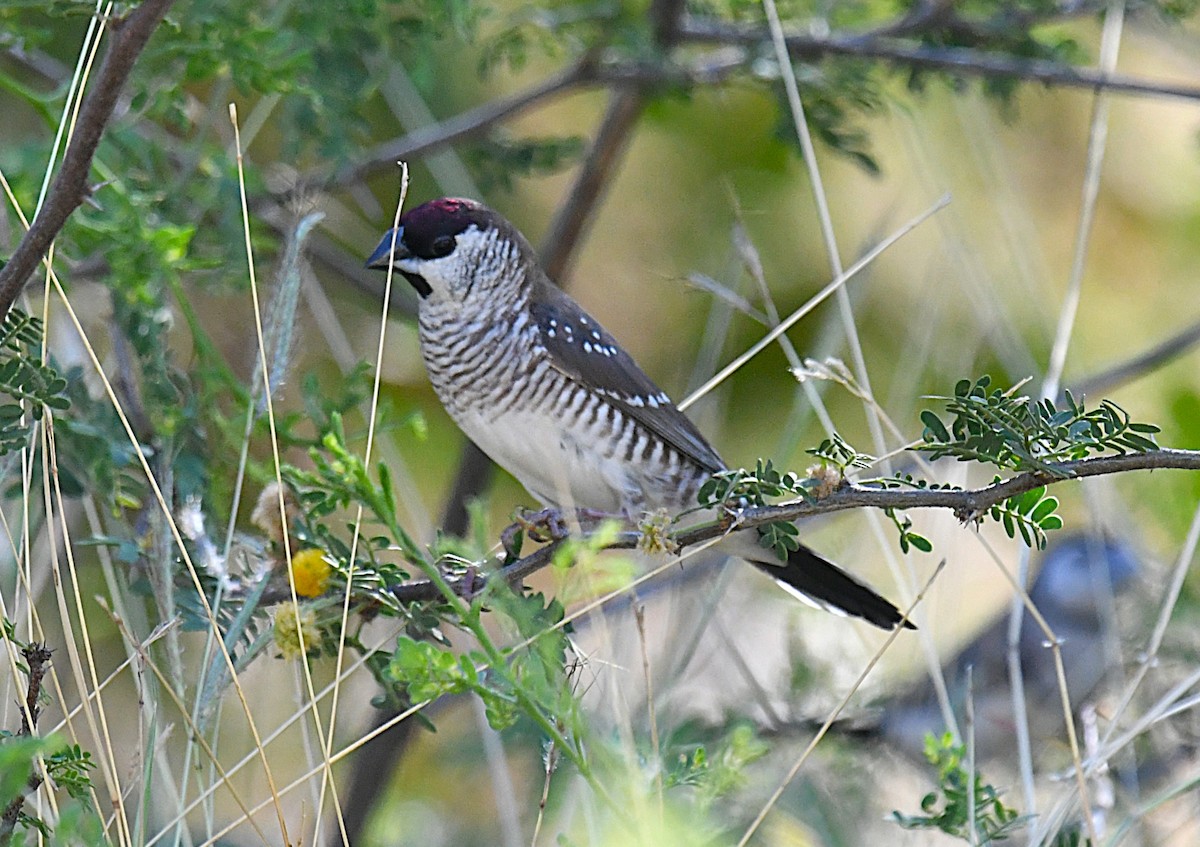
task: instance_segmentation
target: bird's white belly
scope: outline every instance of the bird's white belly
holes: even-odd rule
[[[644,496],[637,481],[631,478],[626,464],[596,448],[596,434],[562,427],[562,420],[544,413],[510,410],[498,415],[491,415],[485,410],[471,409],[457,416],[455,420],[473,442],[509,473],[546,506],[566,508],[586,508],[612,512],[641,508]]]

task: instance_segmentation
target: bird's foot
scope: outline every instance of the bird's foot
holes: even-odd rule
[[[483,591],[486,586],[487,581],[484,575],[480,573],[476,565],[470,565],[459,579],[457,587],[459,595],[465,600],[470,601]]]
[[[524,536],[538,543],[544,543],[562,540],[571,535],[566,512],[556,508],[549,508],[537,511],[520,510],[514,514],[512,523],[501,532],[501,542],[506,553],[506,563],[519,558],[522,540]],[[585,530],[593,527],[602,521],[614,517],[611,513],[593,509],[577,508],[572,513],[576,523]]]
[[[528,536],[532,541],[541,542],[566,538],[569,532],[561,511],[555,509],[545,509],[537,512],[518,510],[513,516],[513,522],[502,531],[500,539],[506,555],[505,560],[506,564],[518,560],[520,556],[524,538]]]
[[[506,531],[523,531],[531,540],[541,543],[560,540],[569,536],[569,529],[566,518],[562,510],[555,508],[549,508],[536,511],[519,510],[514,515],[514,522]]]

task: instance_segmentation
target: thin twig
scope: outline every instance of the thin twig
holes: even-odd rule
[[[302,181],[297,187],[302,191],[337,188],[394,170],[397,161],[413,159],[454,142],[472,137],[499,122],[513,118],[535,105],[574,88],[594,78],[591,62],[579,62],[523,91],[505,98],[491,101],[440,123],[411,132],[400,138],[380,145],[367,152],[362,160],[326,178],[318,175]]]
[[[698,85],[712,85],[725,81],[733,71],[746,66],[747,58],[740,53],[716,51],[689,64],[649,61],[599,63],[592,51],[570,66],[522,91],[502,99],[490,101],[439,123],[428,126],[377,146],[366,153],[362,160],[333,174],[314,174],[300,180],[292,191],[328,190],[343,187],[389,171],[397,160],[421,157],[453,143],[474,138],[490,129],[550,100],[583,89],[599,88],[626,92],[660,88],[687,88]]]
[[[1102,371],[1076,381],[1071,388],[1076,397],[1107,392],[1152,371],[1189,351],[1200,343],[1200,321],[1197,321],[1149,349]]]
[[[575,255],[616,168],[616,163],[625,149],[646,101],[646,95],[639,90],[624,90],[614,95],[602,120],[595,139],[579,170],[569,195],[556,214],[544,239],[540,257],[543,268],[551,279],[561,284],[568,275],[571,260]]]
[[[873,262],[877,256],[934,214],[949,204],[949,195],[945,195],[925,211],[912,219],[869,251],[800,307],[775,326],[762,338],[721,370],[677,405],[680,410],[684,411],[708,393],[754,357],[853,277]]]
[[[654,692],[653,679],[645,626],[645,605],[635,599],[633,605],[633,610],[640,647],[643,675],[646,688],[646,694],[655,787],[658,803],[658,812],[661,823],[664,812],[664,790],[662,752],[658,730]]]
[[[1200,101],[1200,86],[1151,81],[1084,68],[1071,67],[1044,60],[1026,59],[965,48],[917,45],[896,39],[840,34],[820,35],[792,32],[784,37],[791,57],[797,60],[813,61],[830,56],[852,56],[870,59],[879,59],[906,66],[939,69],[964,76],[1007,77],[1059,86],[1111,91],[1118,93],[1173,97]],[[679,32],[681,42],[757,46],[770,44],[770,33],[762,26],[706,19],[690,19],[681,24]]]

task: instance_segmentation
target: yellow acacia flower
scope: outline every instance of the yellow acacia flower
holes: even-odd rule
[[[323,550],[313,548],[297,551],[292,557],[292,578],[297,596],[312,598],[321,596],[326,591],[332,570],[331,564],[326,558]]]
[[[316,622],[316,613],[310,608],[300,607],[297,614],[297,606],[288,600],[278,605],[274,614],[274,641],[284,659],[293,659],[305,654],[318,643],[320,635]]]

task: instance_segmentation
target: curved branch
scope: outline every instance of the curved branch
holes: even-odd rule
[[[437,124],[411,132],[398,139],[380,145],[367,152],[362,160],[330,176],[315,176],[296,187],[301,190],[330,189],[354,183],[381,172],[394,169],[397,160],[415,157],[462,139],[472,137],[499,122],[512,118],[544,100],[560,95],[595,79],[594,64],[587,58],[517,94],[491,101]]]
[[[1074,479],[1140,470],[1174,469],[1200,470],[1200,451],[1161,449],[1142,453],[1095,457],[1052,465],[1054,472],[1028,472],[976,489],[888,489],[845,483],[828,497],[815,501],[799,501],[742,511],[733,525],[726,522],[711,522],[683,529],[674,535],[674,540],[683,548],[719,537],[734,528],[749,528],[856,508],[869,507],[885,509],[949,508],[964,522],[976,520],[990,508],[1031,490]],[[503,579],[515,584],[550,564],[556,552],[568,539],[562,539],[551,543],[495,572],[490,578]],[[425,580],[396,587],[392,592],[402,603],[441,599],[439,589]],[[631,549],[637,547],[642,537],[639,531],[624,530],[604,549]],[[480,588],[478,580],[451,580],[452,587],[466,595],[476,593]]]
[[[109,21],[108,28],[110,32],[108,51],[80,106],[76,127],[63,157],[61,168],[38,213],[7,263],[0,270],[0,320],[7,314],[29,278],[72,213],[90,194],[88,179],[96,150],[130,72],[150,37],[174,0],[146,0],[122,18]]]
[[[358,161],[331,175],[316,174],[303,179],[287,192],[336,189],[394,169],[396,161],[428,154],[455,142],[473,138],[549,100],[586,88],[634,89],[720,83],[745,63],[744,56],[714,52],[686,65],[677,65],[667,62],[600,62],[590,52],[573,64],[520,92],[488,102],[436,124],[424,127],[374,147]]]

